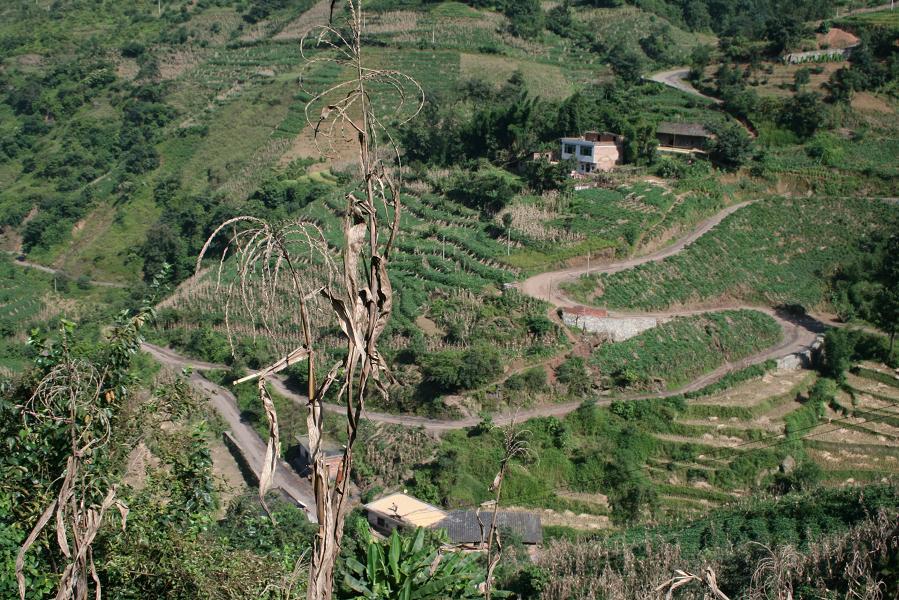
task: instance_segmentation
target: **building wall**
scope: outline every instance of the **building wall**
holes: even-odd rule
[[[575,159],[579,164],[577,170],[581,172],[608,171],[613,169],[615,165],[619,163],[621,159],[620,149],[616,144],[604,142],[600,144],[594,144],[593,142],[583,141],[585,142],[561,143],[561,160]],[[592,147],[592,152],[590,156],[585,156],[581,154],[580,147]],[[575,146],[576,153],[567,152],[567,146]]]
[[[788,54],[783,57],[784,62],[788,64],[798,64],[811,62],[830,61],[836,61],[848,59],[856,46],[851,46],[846,48],[817,50],[815,51],[801,52]]]
[[[705,148],[707,142],[706,138],[697,136],[677,135],[665,133],[658,133],[657,138],[660,145],[669,147],[689,149],[696,148]]]
[[[372,528],[379,533],[386,536],[390,535],[394,529],[399,528],[404,526],[404,523],[376,511],[368,510],[367,513],[367,519]]]

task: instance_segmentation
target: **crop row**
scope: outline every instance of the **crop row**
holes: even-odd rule
[[[839,199],[818,200],[773,199],[752,205],[736,213],[681,253],[658,263],[648,263],[629,271],[584,278],[570,285],[568,289],[577,297],[592,302],[597,285],[602,287],[601,304],[611,307],[659,309],[673,305],[704,301],[724,296],[751,301],[778,304],[794,303],[813,308],[824,300],[826,274],[838,264],[860,255],[862,250],[860,242],[895,219],[895,209],[883,203],[861,200]]]
[[[677,318],[623,342],[600,346],[590,359],[606,385],[634,389],[671,389],[725,363],[740,360],[776,343],[782,336],[780,326],[770,316],[754,311],[729,311]]]

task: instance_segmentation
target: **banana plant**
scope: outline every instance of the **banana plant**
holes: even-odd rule
[[[355,594],[348,597],[353,600],[467,600],[482,597],[481,587],[485,577],[485,571],[480,561],[480,554],[455,551],[444,551],[435,543],[426,540],[426,531],[419,527],[412,535],[401,535],[396,529],[384,543],[375,540],[370,534],[364,557],[364,563],[354,558],[348,558],[342,568],[345,585]]]

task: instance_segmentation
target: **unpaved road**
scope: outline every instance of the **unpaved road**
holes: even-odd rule
[[[709,100],[717,104],[722,104],[722,100],[702,94],[687,80],[690,71],[689,67],[679,67],[674,69],[656,73],[648,76],[650,80],[666,85],[692,95]]]
[[[678,389],[650,394],[619,395],[613,399],[632,399],[663,398],[698,390],[717,381],[729,372],[763,362],[807,350],[825,328],[825,324],[811,317],[798,318],[764,307],[736,304],[712,309],[700,309],[643,313],[610,313],[610,317],[654,316],[664,318],[702,314],[713,311],[746,309],[755,310],[768,314],[780,324],[784,335],[777,345],[735,363],[725,364]],[[727,217],[751,203],[743,202],[726,208],[698,224],[690,234],[667,247],[646,255],[597,265],[590,268],[589,273],[612,273],[632,268],[650,262],[662,260],[678,253],[719,224]],[[575,307],[577,303],[565,296],[559,288],[559,284],[576,279],[587,271],[583,268],[569,268],[537,275],[526,280],[520,286],[523,293],[545,300],[560,308]],[[449,420],[366,411],[364,416],[372,421],[409,426],[419,426],[436,433],[475,426],[481,419],[477,417]],[[494,415],[493,422],[498,425],[505,425],[513,421],[520,422],[531,418],[568,415],[582,405],[579,400],[565,403],[538,406]],[[143,348],[161,362],[175,368],[189,367],[198,370],[223,369],[227,367],[185,358],[172,350],[145,343]],[[275,377],[269,381],[275,390],[301,407],[307,406],[308,398],[289,389],[281,378]],[[217,390],[231,397],[230,405],[236,406],[229,392],[203,379],[198,375],[194,375],[206,390]],[[331,412],[343,413],[346,408],[330,404],[324,408]],[[255,432],[245,424],[239,423],[253,433],[264,455],[264,447]],[[599,400],[598,405],[609,405],[613,398]]]
[[[58,269],[16,258],[10,262],[21,267],[36,270],[47,273],[57,275],[63,275],[69,277],[66,273]],[[125,284],[98,280],[89,280],[89,283],[94,286],[100,287],[119,288],[123,289],[129,286]],[[15,254],[11,252],[6,252],[9,254]]]
[[[241,418],[236,399],[230,391],[208,380],[196,372],[191,374],[189,380],[192,385],[209,397],[210,402],[226,423],[242,453],[257,477],[261,472],[266,450],[266,444],[252,427]],[[273,487],[282,489],[304,508],[309,519],[315,523],[316,518],[314,511],[315,503],[311,483],[298,475],[285,461],[281,460],[275,471]],[[162,364],[177,369],[188,367],[199,370],[226,368],[225,366],[186,359],[167,349],[144,342],[142,348]]]
[[[566,297],[559,288],[559,284],[572,281],[582,275],[590,273],[613,273],[634,268],[645,263],[661,261],[680,252],[723,221],[727,217],[752,203],[752,201],[746,201],[726,208],[698,224],[691,233],[677,241],[653,253],[592,266],[589,271],[583,267],[568,268],[539,274],[529,278],[520,284],[520,289],[524,294],[547,301],[557,307],[572,307],[578,304]]]

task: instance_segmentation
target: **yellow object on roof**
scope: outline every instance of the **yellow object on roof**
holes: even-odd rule
[[[402,493],[395,493],[364,505],[367,510],[382,514],[392,519],[403,521],[413,526],[428,527],[442,520],[447,516],[446,512],[432,505]]]

